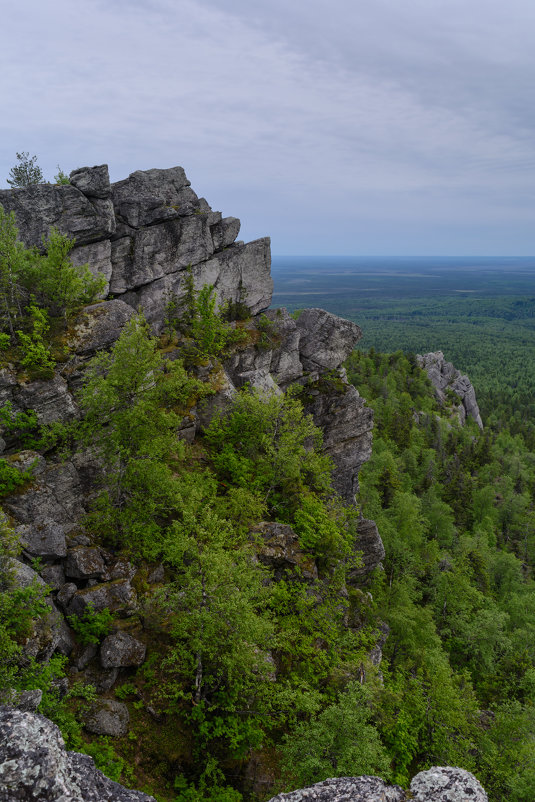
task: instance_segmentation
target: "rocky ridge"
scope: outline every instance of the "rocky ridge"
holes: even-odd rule
[[[69,329],[70,360],[57,366],[52,379],[28,382],[9,367],[0,370],[0,404],[10,404],[14,413],[34,410],[41,425],[80,417],[76,397],[87,361],[96,353],[113,346],[126,322],[141,308],[156,334],[163,329],[168,301],[184,296],[190,274],[197,289],[212,283],[219,302],[246,306],[253,318],[246,324],[257,336],[255,343],[235,351],[223,364],[217,394],[192,410],[184,421],[181,436],[191,443],[217,410],[224,408],[237,389],[247,384],[263,392],[282,392],[295,383],[301,386],[303,405],[323,432],[325,451],[333,458],[333,486],[347,503],[354,504],[360,466],[371,456],[372,412],[348,380],[341,366],[362,335],[358,326],[319,309],[305,310],[296,321],[284,310],[270,310],[272,286],[268,237],[248,244],[236,241],[240,221],[223,217],[193,192],[182,168],[137,172],[112,186],[106,165],[73,171],[70,186],[41,185],[25,189],[0,191],[0,202],[7,211],[14,210],[23,243],[39,247],[53,225],[77,241],[71,259],[106,275],[107,285],[102,301],[85,308]],[[11,561],[18,583],[36,581],[51,588],[49,619],[28,638],[24,649],[41,661],[56,653],[69,655],[72,677],[95,685],[99,693],[107,693],[129,667],[140,665],[146,656],[142,632],[131,623],[137,610],[136,567],[93,544],[78,526],[93,494],[93,481],[101,467],[90,452],[78,454],[66,462],[22,449],[14,436],[3,431],[0,448],[15,464],[31,473],[32,483],[4,501],[4,506],[22,546],[22,560]],[[275,572],[298,568],[305,582],[318,576],[316,566],[300,549],[292,527],[264,522],[259,529],[263,541],[258,558]],[[112,631],[100,646],[79,646],[68,623],[69,616],[83,614],[89,607],[98,612],[107,608],[118,614]],[[102,700],[89,713],[86,727],[94,733],[117,736],[128,731],[128,711],[124,704]],[[350,579],[357,587],[384,556],[383,544],[373,521],[360,520],[358,548],[363,554],[362,565],[354,569]],[[149,586],[163,581],[158,567],[147,579]],[[103,789],[101,799],[149,799],[143,795],[136,797],[107,796]],[[377,666],[381,660],[380,645],[369,658]],[[74,774],[89,758],[73,759]],[[37,574],[28,563],[37,558],[42,562]],[[335,800],[339,797],[301,797]]]

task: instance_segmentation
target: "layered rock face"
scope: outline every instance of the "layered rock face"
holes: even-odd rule
[[[435,390],[436,397],[441,405],[445,404],[447,391],[451,390],[461,401],[457,406],[457,411],[461,425],[465,423],[467,417],[471,417],[476,422],[480,429],[484,428],[476,398],[475,391],[468,377],[456,369],[452,363],[446,361],[442,352],[438,351],[417,356],[419,366],[425,370]]]
[[[162,311],[173,295],[179,297],[184,293],[184,283],[190,267],[197,289],[204,284],[214,285],[220,302],[245,300],[253,315],[270,306],[273,283],[270,274],[269,237],[246,244],[236,241],[240,225],[239,220],[213,211],[205,200],[197,197],[181,167],[132,173],[127,179],[110,185],[107,165],[72,171],[69,185],[37,185],[26,188],[0,191],[0,203],[6,211],[14,211],[22,241],[28,246],[43,247],[43,240],[53,227],[77,241],[71,257],[74,264],[88,263],[93,271],[103,273],[108,281],[104,294],[119,297],[135,309],[141,308],[157,332],[164,326]]]

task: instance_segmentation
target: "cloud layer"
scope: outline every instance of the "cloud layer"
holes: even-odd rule
[[[535,60],[532,42],[535,8],[529,0],[510,0],[507,7],[492,0],[359,0],[309,0],[301,6],[276,0],[54,0],[46,4],[24,0],[4,11],[1,59],[2,93],[0,179],[2,186],[19,150],[37,154],[46,176],[52,180],[58,164],[67,172],[79,166],[107,162],[114,181],[134,170],[182,164],[196,190],[224,213],[241,217],[246,239],[270,233],[277,253],[533,253],[535,148],[532,94]]]

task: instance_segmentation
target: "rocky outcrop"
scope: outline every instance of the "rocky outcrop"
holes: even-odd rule
[[[21,240],[28,246],[43,247],[43,240],[53,227],[76,240],[71,260],[77,265],[88,263],[93,272],[101,272],[108,281],[103,295],[124,299],[134,311],[141,308],[156,332],[163,327],[166,307],[172,296],[182,297],[189,268],[198,289],[204,284],[213,284],[219,301],[244,302],[254,315],[269,307],[273,288],[270,272],[269,237],[246,244],[235,241],[239,231],[239,220],[233,217],[224,218],[193,191],[183,169],[179,167],[135,172],[124,180],[110,185],[107,165],[77,169],[71,173],[69,185],[39,185],[13,190],[0,190],[0,203],[6,211],[15,213]]]
[[[390,786],[378,777],[368,776],[353,778],[344,777],[328,779],[308,788],[278,795],[272,798],[270,802],[407,802],[484,802],[488,802],[487,794],[474,776],[465,770],[448,767],[435,767],[417,774],[410,784],[410,791],[406,792],[398,786]]]
[[[66,751],[65,744],[57,727],[42,715],[0,706],[0,802],[30,802],[34,800],[42,802],[154,802],[154,798],[138,791],[131,791],[108,779],[97,769],[89,756]]]
[[[452,363],[446,361],[442,352],[438,351],[417,356],[418,363],[426,372],[434,388],[437,399],[442,406],[446,403],[448,390],[454,393],[461,400],[456,408],[460,423],[464,424],[468,416],[476,422],[480,429],[484,428],[476,398],[475,391],[468,377],[455,369]]]

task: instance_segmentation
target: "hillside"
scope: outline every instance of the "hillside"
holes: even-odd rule
[[[111,186],[103,166],[74,171],[68,185],[1,191],[0,276],[3,294],[1,347],[3,540],[0,632],[2,701],[36,707],[59,725],[70,749],[87,752],[108,776],[168,801],[261,799],[333,776],[374,775],[407,788],[412,775],[432,765],[454,765],[475,773],[494,800],[526,800],[535,789],[534,740],[535,614],[532,577],[535,461],[520,438],[479,427],[472,387],[456,375],[437,392],[414,357],[353,351],[362,333],[357,325],[315,308],[293,317],[270,306],[269,240],[238,243],[239,220],[222,217],[194,194],[182,169],[141,171]]]

